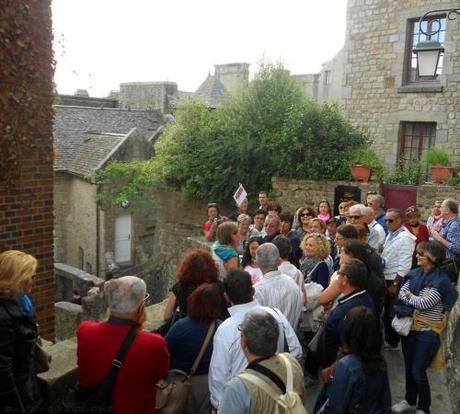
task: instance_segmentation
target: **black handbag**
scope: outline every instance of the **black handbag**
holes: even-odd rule
[[[109,413],[113,412],[112,403],[112,396],[116,378],[119,370],[121,367],[126,354],[133,342],[137,334],[137,328],[133,325],[124,340],[116,356],[113,360],[111,369],[108,373],[95,387],[83,388],[77,385],[75,389],[71,390],[64,400],[61,414],[90,413],[90,412],[105,413]]]

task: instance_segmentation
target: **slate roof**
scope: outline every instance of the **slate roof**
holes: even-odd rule
[[[208,74],[207,78],[204,81],[195,92],[195,97],[199,100],[203,102],[212,108],[216,108],[222,101],[228,93],[223,83],[215,76]]]
[[[153,135],[164,122],[162,113],[155,110],[132,110],[105,108],[99,108],[64,106],[56,105],[55,110],[55,129],[54,133],[56,152],[55,171],[65,171],[84,176],[89,174],[117,147],[130,131],[134,128],[141,134],[148,138]]]

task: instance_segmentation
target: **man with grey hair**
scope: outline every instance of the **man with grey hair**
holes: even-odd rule
[[[302,299],[300,290],[292,278],[282,273],[277,269],[281,262],[278,248],[272,243],[264,243],[256,250],[256,259],[263,274],[262,280],[255,285],[255,298],[261,305],[279,309],[295,330],[297,328],[302,306]]]
[[[377,230],[369,226],[370,220],[368,208],[362,204],[357,204],[350,207],[349,211],[347,224],[360,224],[365,226],[368,231],[368,237],[367,242],[373,249],[379,250],[380,241],[379,234]]]
[[[292,370],[293,386],[293,392],[290,398],[295,397],[295,406],[302,406],[304,393],[302,368],[296,360],[288,353],[276,354],[279,331],[278,323],[272,315],[263,309],[255,309],[248,312],[240,326],[241,336],[241,346],[249,364],[246,369],[240,372],[227,383],[224,389],[218,414],[249,413],[256,413],[260,412],[269,413],[277,412],[277,401],[259,385],[261,381],[274,389],[274,393],[281,395],[286,394],[288,369]]]
[[[388,233],[387,225],[385,219],[385,212],[384,207],[385,201],[383,196],[379,194],[375,194],[367,196],[367,205],[372,208],[373,208],[375,216],[375,220],[382,226],[386,234]]]
[[[278,216],[268,214],[265,220],[265,222],[264,227],[266,235],[263,239],[263,243],[270,242],[277,236],[280,234],[280,220]]]
[[[432,230],[431,234],[434,239],[446,248],[446,257],[447,261],[445,269],[452,281],[456,282],[458,278],[460,266],[460,220],[458,216],[459,207],[457,202],[451,199],[445,199],[441,205],[441,214],[443,219],[440,232]]]
[[[106,282],[104,291],[107,299],[110,315],[108,320],[104,322],[92,321],[85,321],[80,324],[77,330],[77,340],[78,374],[79,386],[83,388],[96,386],[108,373],[122,344],[129,333],[135,328],[138,332],[118,372],[112,397],[112,405],[113,411],[122,413],[133,412],[140,413],[155,412],[155,399],[156,383],[165,376],[169,366],[169,356],[165,341],[161,336],[140,330],[145,319],[144,301],[146,297],[146,286],[143,280],[134,276],[126,276]]]

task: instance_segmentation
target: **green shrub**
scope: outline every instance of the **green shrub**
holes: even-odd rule
[[[374,175],[380,179],[382,175],[383,171],[383,166],[380,160],[377,155],[370,147],[366,146],[359,146],[351,151],[350,162],[350,166],[358,164],[369,167],[372,169]]]
[[[418,185],[420,180],[421,172],[421,165],[419,161],[410,160],[412,161],[407,161],[400,165],[395,167],[386,168],[384,171],[384,177],[383,179],[385,183],[392,184]]]
[[[168,124],[155,147],[155,156],[141,172],[156,175],[144,181],[138,178],[137,182],[153,182],[157,180],[194,197],[227,203],[240,182],[244,185],[250,197],[256,197],[260,189],[271,190],[271,178],[277,176],[300,178],[342,180],[350,179],[350,159],[353,148],[371,145],[366,133],[351,125],[343,116],[337,105],[320,105],[306,96],[300,84],[280,65],[262,64],[260,70],[248,86],[229,98],[217,109],[211,110],[201,103],[191,102],[175,112],[176,122]],[[119,187],[129,186],[124,177],[123,184]]]
[[[424,151],[423,156],[423,163],[427,165],[436,165],[451,166],[451,155],[447,150],[439,148],[431,148]]]

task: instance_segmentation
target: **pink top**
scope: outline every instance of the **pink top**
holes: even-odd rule
[[[329,213],[325,215],[321,214],[318,214],[317,217],[321,220],[326,223],[331,217],[330,213]]]

